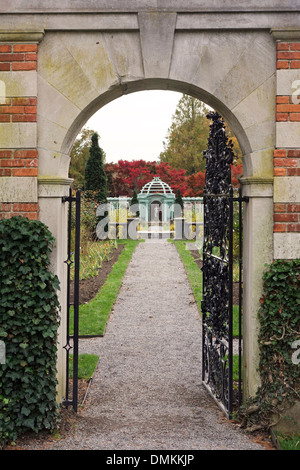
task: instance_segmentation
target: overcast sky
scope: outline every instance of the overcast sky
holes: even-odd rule
[[[128,160],[132,160],[141,159],[149,161],[154,161],[158,160],[159,155],[163,148],[163,144],[168,132],[176,106],[182,95],[181,93],[166,91],[143,91],[125,95],[113,101],[102,108],[87,122],[86,127],[98,132],[100,136],[99,144],[106,154],[106,162],[116,162],[121,159]]]

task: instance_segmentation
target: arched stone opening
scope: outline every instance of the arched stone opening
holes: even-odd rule
[[[244,178],[244,194],[250,196],[250,202],[245,209],[244,228],[244,364],[244,384],[246,395],[253,395],[259,384],[259,378],[257,369],[259,354],[257,342],[257,331],[258,326],[256,317],[261,288],[261,277],[265,263],[270,261],[272,257],[272,184],[270,178],[264,178],[264,174],[258,175],[253,179],[252,172],[256,165],[255,160],[257,153],[252,151],[247,134],[239,121],[226,106],[213,97],[190,85],[159,80],[147,80],[143,82],[130,83],[128,88],[123,86],[106,92],[104,97],[97,98],[96,102],[90,103],[76,118],[62,139],[61,154],[66,155],[65,164],[61,167],[59,176],[45,178],[41,175],[39,180],[41,189],[40,198],[41,218],[49,225],[49,213],[54,211],[52,195],[46,190],[46,197],[44,192],[47,187],[54,191],[54,198],[57,207],[55,214],[61,213],[61,226],[53,227],[57,240],[57,253],[53,254],[57,261],[56,268],[64,286],[64,267],[62,261],[64,257],[66,238],[66,214],[59,198],[64,195],[70,183],[67,177],[68,160],[66,153],[71,151],[72,144],[78,132],[89,118],[99,107],[122,95],[124,91],[133,93],[137,90],[162,89],[186,92],[199,99],[207,98],[206,103],[215,108],[230,123],[244,153]],[[64,318],[64,288],[62,287],[61,295],[62,303],[62,318]],[[62,374],[64,374],[63,364],[60,369]],[[263,217],[258,215],[263,213]]]
[[[122,96],[141,91],[161,90],[178,92],[187,94],[198,99],[214,109],[224,118],[238,139],[243,155],[250,155],[252,151],[250,142],[246,132],[242,125],[237,118],[225,104],[218,100],[215,96],[200,88],[188,83],[175,81],[170,79],[146,79],[129,82],[124,84],[114,85],[111,89],[105,92],[90,103],[78,115],[67,131],[61,144],[60,153],[69,155],[73,144],[76,137],[85,124],[99,109]]]

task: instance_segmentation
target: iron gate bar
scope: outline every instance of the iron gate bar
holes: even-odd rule
[[[226,136],[224,121],[218,113],[210,112],[206,117],[212,120],[208,142],[208,148],[204,155],[206,162],[206,170],[205,187],[203,195],[204,213],[203,262],[203,295],[201,308],[202,312],[202,338],[203,342],[202,351],[202,383],[230,419],[235,399],[241,404],[241,382],[242,324],[241,319],[242,301],[242,203],[249,199],[242,197],[241,187],[237,197],[232,187],[231,166],[234,160],[233,145]],[[239,231],[239,241],[238,262],[239,272],[238,333],[239,371],[237,395],[233,387],[233,278],[234,255],[233,257],[235,203],[238,203]]]
[[[238,200],[239,208],[239,331],[238,346],[239,368],[239,374],[238,395],[238,399],[239,407],[242,403],[242,391],[241,387],[242,383],[242,284],[243,280],[242,276],[243,262],[242,256],[243,250],[243,219],[242,206],[243,202],[249,202],[249,197],[242,198],[242,188],[240,185],[239,190],[239,202]]]
[[[228,286],[229,290],[228,303],[228,344],[219,338],[215,341],[224,346],[228,353],[228,403],[224,406],[218,399],[209,386],[205,382],[205,369],[202,374],[203,384],[210,394],[216,401],[219,406],[229,419],[231,418],[233,410],[233,322],[233,227],[233,205],[236,201],[239,206],[238,210],[239,218],[239,304],[238,343],[239,372],[238,389],[238,402],[240,406],[242,402],[242,340],[242,254],[243,225],[242,222],[242,208],[243,202],[248,202],[250,197],[242,196],[242,188],[239,186],[239,197],[233,196],[233,188],[231,187],[228,195],[212,194],[206,194],[205,197],[210,198],[222,197],[226,198],[229,204],[229,235],[228,260],[222,258],[211,253],[203,253],[203,261],[205,256],[216,260],[228,265],[229,273],[229,281]],[[205,330],[209,331],[212,337],[215,333],[207,325]],[[205,340],[205,332],[203,328],[203,343]],[[203,365],[205,360],[204,357],[205,351],[203,348]]]
[[[76,217],[75,240],[75,261],[74,284],[74,324],[73,345],[74,349],[73,364],[73,408],[77,413],[78,399],[78,346],[79,324],[79,280],[80,258],[80,219],[81,199],[81,195],[80,191],[77,191],[75,200],[76,202]]]
[[[229,333],[228,342],[229,355],[228,370],[229,377],[228,378],[228,412],[230,417],[233,409],[233,189],[231,186],[229,189],[229,300],[229,307],[228,305],[229,313],[229,322],[228,329]]]
[[[67,343],[64,347],[67,353],[66,366],[66,378],[67,376],[66,385],[66,400],[69,396],[69,353],[72,348],[70,344],[70,274],[71,266],[73,262],[71,258],[71,236],[72,214],[72,205],[70,202],[70,197],[72,197],[71,189],[70,187],[69,194],[69,198],[67,198],[63,198],[63,202],[69,202],[68,213],[68,249],[67,254],[68,252],[68,257],[65,262],[67,265]]]
[[[69,195],[62,198],[63,203],[68,202],[69,206],[68,219],[68,257],[65,262],[67,265],[67,342],[64,347],[66,351],[66,374],[67,378],[66,383],[66,398],[63,403],[67,406],[72,405],[75,412],[78,410],[78,350],[79,328],[79,278],[80,256],[80,221],[81,199],[81,192],[78,190],[75,197],[72,196],[72,190],[70,187]],[[72,215],[72,202],[75,202],[75,236],[74,259],[74,296],[73,303],[70,302],[70,274],[71,266],[73,263],[71,249]],[[72,400],[69,399],[69,356],[71,348],[73,348],[73,374]],[[70,306],[73,305],[74,312],[73,329],[73,335],[70,335]],[[70,340],[73,339],[73,347],[71,345]]]

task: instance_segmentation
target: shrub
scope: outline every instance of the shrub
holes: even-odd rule
[[[59,304],[57,296],[58,280],[49,270],[49,256],[54,240],[46,226],[38,221],[32,221],[22,217],[14,217],[7,220],[0,220],[0,267],[1,271],[0,288],[0,339],[5,342],[6,355],[4,364],[0,364],[0,441],[2,445],[28,430],[39,431],[43,429],[52,429],[57,423],[58,413],[56,399],[56,369],[57,337]]]
[[[264,293],[260,300],[261,306],[259,312],[260,330],[259,334],[260,360],[259,366],[261,385],[255,398],[241,410],[241,414],[248,427],[269,427],[274,417],[281,415],[299,399],[300,391],[300,365],[293,360],[293,343],[299,339],[300,327],[300,260],[297,260],[277,260],[269,266],[264,275]]]
[[[178,213],[175,214],[175,218],[176,217],[182,216],[182,213],[181,213],[179,213],[179,206],[181,207],[181,212],[183,212],[182,211],[184,207],[183,200],[182,198],[180,189],[178,189],[177,192],[175,200],[176,213],[177,211]]]
[[[104,170],[103,163],[104,156],[103,151],[99,146],[98,141],[99,137],[97,133],[94,133],[92,137],[92,144],[90,148],[90,155],[85,168],[85,175],[84,188],[86,191],[90,191],[95,192],[95,200],[100,204],[105,203],[107,196],[107,179],[106,174]]]
[[[138,207],[138,199],[137,194],[135,189],[134,189],[132,198],[130,204],[130,205],[133,206],[133,210],[134,209]],[[135,216],[138,217],[139,217],[139,211],[137,210],[138,211],[134,211]]]

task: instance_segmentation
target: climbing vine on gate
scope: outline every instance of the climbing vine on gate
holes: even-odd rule
[[[244,423],[250,430],[270,426],[275,416],[280,416],[287,409],[300,399],[300,265],[300,259],[295,260],[277,260],[269,266],[263,277],[264,283],[264,290],[259,311],[260,331],[259,335],[260,357],[259,369],[261,381],[261,385],[255,398],[242,409],[240,413]]]
[[[26,430],[38,431],[53,428],[57,422],[56,385],[56,349],[59,305],[57,296],[58,280],[49,270],[49,256],[54,240],[46,226],[40,222],[21,217],[14,217],[7,220],[0,220],[0,339],[5,345],[5,359],[0,365],[0,442],[2,446],[9,441],[15,439]]]

